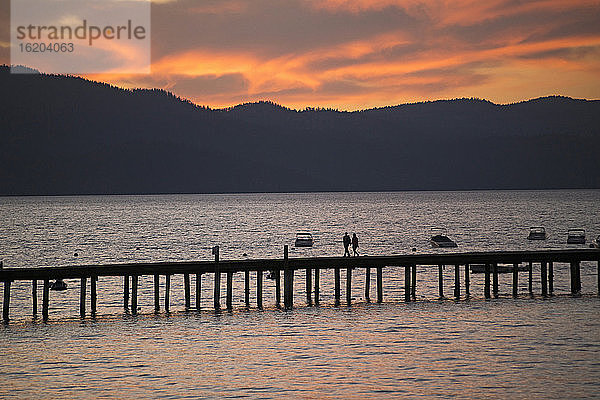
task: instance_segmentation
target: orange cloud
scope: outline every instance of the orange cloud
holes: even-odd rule
[[[128,87],[160,87],[171,90],[200,104],[216,107],[230,106],[241,102],[268,99],[293,107],[317,106],[353,109],[441,98],[478,96],[499,102],[512,102],[543,95],[558,94],[597,99],[600,95],[600,30],[597,24],[600,6],[596,0],[549,0],[525,2],[506,0],[477,1],[473,0],[318,0],[296,0],[277,4],[264,0],[239,0],[199,3],[182,1],[164,4],[154,11],[161,22],[160,37],[153,38],[157,49],[149,76],[123,75],[98,75],[89,77]],[[165,27],[164,21],[171,21],[172,25]]]

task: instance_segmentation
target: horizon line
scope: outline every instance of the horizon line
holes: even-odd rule
[[[91,79],[83,75],[64,73],[50,73],[42,72],[35,68],[23,65],[15,65],[1,64],[0,68],[6,67],[11,75],[34,75],[55,76],[79,79],[92,83],[104,85],[125,91],[162,91],[176,98],[181,101],[195,106],[213,111],[221,111],[228,112],[238,107],[257,104],[271,104],[290,111],[300,112],[315,111],[330,111],[344,113],[354,113],[398,107],[425,104],[439,102],[444,102],[464,100],[486,102],[492,105],[499,106],[507,106],[525,103],[541,99],[558,98],[568,99],[578,101],[586,101],[593,102],[600,101],[600,98],[577,98],[559,94],[552,94],[524,99],[515,102],[497,103],[487,99],[475,96],[468,97],[440,98],[420,101],[392,104],[360,109],[345,109],[328,107],[306,106],[303,109],[291,107],[268,99],[264,99],[239,103],[224,107],[215,107],[208,105],[195,102],[188,98],[179,95],[166,89],[157,87],[147,88],[140,87],[130,88],[116,85],[103,81]],[[14,74],[11,72],[13,67],[21,67],[35,72],[19,74]]]

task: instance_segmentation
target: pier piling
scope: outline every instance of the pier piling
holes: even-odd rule
[[[552,295],[553,295],[554,287],[554,273],[553,262],[549,262],[548,267],[548,286],[549,294]]]
[[[469,297],[470,295],[470,266],[471,265],[467,264],[465,266],[465,293],[466,297]]]
[[[168,313],[170,312],[170,285],[171,275],[167,274],[166,276],[165,274],[165,297],[164,304],[165,312]]]
[[[512,293],[513,297],[517,297],[518,295],[518,270],[519,264],[514,262],[512,272],[512,284],[513,282],[512,289]]]
[[[81,318],[85,318],[86,310],[86,285],[87,279],[85,278],[81,278],[80,283],[80,316]]]
[[[261,309],[263,308],[263,271],[258,269],[257,274],[257,306],[260,310]]]
[[[371,276],[370,278],[371,272],[371,268],[369,267],[368,266],[365,270],[365,300],[368,302],[370,302],[370,282]]]
[[[540,266],[541,280],[541,292],[542,296],[547,296],[547,264],[546,262],[542,262]]]
[[[130,277],[128,275],[124,275],[123,280],[123,304],[125,309],[129,309],[129,281]]]
[[[417,265],[413,264],[410,267],[410,274],[411,278],[410,287],[410,295],[413,300],[416,300],[416,281],[417,275],[416,266]]]
[[[438,286],[439,298],[443,298],[444,296],[443,274],[443,272],[444,266],[440,264],[439,266],[438,264]]]
[[[293,308],[293,285],[294,271],[289,265],[289,249],[288,245],[284,245],[284,306],[287,310]]]
[[[582,288],[581,283],[581,268],[580,263],[581,262],[577,261],[575,263],[575,283],[576,293],[580,293]]]
[[[231,311],[233,306],[232,296],[233,292],[233,273],[228,271],[226,274],[226,304],[227,310]]]
[[[278,269],[274,271],[275,277],[275,296],[276,306],[280,308],[281,302],[281,277],[279,269]],[[247,303],[249,306],[249,299]]]
[[[351,305],[351,299],[352,295],[351,291],[352,287],[352,268],[348,267],[346,270],[346,301],[347,305]]]
[[[530,261],[529,260],[528,267],[528,290],[530,295],[533,295],[533,263]]]
[[[405,265],[407,266],[404,266],[404,294],[405,300],[406,302],[410,302],[410,298],[411,292],[410,288],[411,276],[411,269],[409,265]]]
[[[32,282],[32,299],[33,317],[36,318],[37,316],[37,307],[38,309],[37,302],[38,302],[37,295],[37,280],[34,279]]]
[[[160,295],[159,297],[160,291],[160,277],[158,274],[154,274],[154,311],[159,313],[160,309]]]
[[[91,276],[90,279],[90,299],[91,313],[92,317],[95,317],[97,309],[97,280],[98,280],[97,276]]]
[[[454,296],[456,299],[460,299],[460,266],[459,264],[455,264],[454,273],[455,278],[454,287]]]
[[[191,299],[190,280],[190,276],[188,273],[184,274],[184,289],[185,305],[185,309],[189,311],[191,304]]]
[[[485,276],[484,281],[484,296],[487,300],[491,298],[490,289],[490,264],[486,262],[484,269]]]
[[[318,307],[319,303],[320,299],[319,300],[320,294],[320,270],[319,268],[315,268],[314,287],[314,302]]]
[[[200,273],[196,273],[195,290],[195,300],[196,310],[200,310],[201,308],[201,282],[202,276]]]
[[[492,267],[493,275],[493,295],[496,299],[497,298],[499,293],[499,286],[498,281],[499,283],[498,269],[498,265],[497,263],[493,263]]]
[[[215,263],[214,284],[213,301],[215,310],[220,310],[220,289],[221,281],[219,261],[219,246],[213,246],[213,253],[215,257]]]
[[[11,282],[12,281],[4,281],[4,287],[3,308],[3,320],[6,322],[10,321],[9,320],[10,297]]]
[[[338,306],[340,305],[340,269],[336,267],[334,270],[334,289],[335,305]]]
[[[383,268],[381,267],[377,267],[377,302],[382,304],[383,300]]]
[[[310,307],[312,304],[312,270],[308,267],[305,272],[306,274],[306,295],[307,303]]]
[[[131,278],[132,279],[131,284],[131,311],[132,315],[137,315],[138,307],[138,300],[137,296],[138,290],[138,275],[132,275]]]
[[[244,299],[245,305],[248,309],[250,306],[250,272],[251,271],[248,270],[244,271]],[[279,300],[276,295],[276,302],[279,306]],[[277,295],[279,295],[279,287],[277,287]]]
[[[43,289],[42,300],[42,316],[44,321],[48,320],[49,312],[49,292],[50,284],[49,279],[44,279]]]

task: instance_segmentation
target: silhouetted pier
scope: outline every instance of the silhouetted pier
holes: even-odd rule
[[[404,297],[407,302],[415,300],[417,287],[417,265],[423,273],[437,269],[439,285],[438,293],[440,298],[444,297],[443,272],[444,266],[454,267],[454,286],[453,297],[460,300],[463,289],[465,298],[470,296],[470,265],[483,265],[484,281],[484,297],[488,299],[499,294],[498,283],[499,266],[511,268],[513,297],[518,295],[519,272],[526,269],[529,293],[533,294],[532,283],[534,273],[539,273],[541,278],[541,296],[553,295],[554,289],[554,266],[557,262],[570,264],[570,293],[577,294],[581,292],[580,262],[585,261],[598,262],[598,295],[600,295],[600,250],[594,249],[568,250],[516,251],[397,255],[387,256],[289,258],[286,245],[282,259],[232,260],[228,261],[220,260],[218,246],[213,249],[214,261],[144,263],[26,268],[3,268],[0,262],[0,279],[4,284],[3,309],[3,321],[9,321],[11,281],[32,281],[32,300],[33,316],[37,315],[38,281],[42,281],[42,318],[48,319],[50,281],[56,279],[80,279],[80,316],[86,317],[86,283],[90,281],[90,311],[92,316],[96,315],[97,288],[100,277],[123,277],[123,306],[135,315],[138,310],[139,276],[154,276],[154,310],[160,312],[160,276],[165,275],[164,308],[169,312],[171,276],[183,275],[186,309],[200,309],[202,274],[214,274],[213,308],[221,309],[221,275],[226,273],[226,309],[232,309],[233,281],[236,274],[244,273],[244,300],[246,307],[250,307],[250,273],[256,273],[256,295],[257,307],[262,308],[263,294],[263,275],[267,271],[275,284],[275,301],[277,306],[281,305],[281,276],[283,272],[283,307],[290,310],[294,304],[294,280],[298,271],[305,271],[306,301],[308,305],[318,305],[320,293],[320,270],[334,269],[334,296],[336,305],[340,305],[341,289],[341,269],[346,271],[346,303],[351,304],[352,274],[355,268],[365,268],[364,292],[366,301],[370,301],[371,289],[371,268],[376,272],[376,302],[383,302],[383,289],[384,269],[388,267],[404,267]],[[192,290],[189,277],[195,274],[195,307],[191,305]]]

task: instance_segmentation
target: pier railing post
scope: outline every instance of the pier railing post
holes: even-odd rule
[[[90,278],[90,299],[91,313],[92,317],[96,317],[97,305],[97,283],[98,277],[93,275]]]
[[[467,264],[465,266],[465,293],[466,297],[469,297],[470,295],[470,266],[471,265]]]
[[[200,273],[196,273],[195,290],[195,300],[196,310],[200,311],[201,307],[201,282],[202,276]]]
[[[160,309],[160,275],[156,274],[155,273],[153,282],[154,284],[154,311],[159,313]]]
[[[454,272],[455,277],[454,290],[454,296],[456,299],[460,299],[460,266],[459,264],[455,264]]]
[[[444,293],[443,276],[443,265],[439,264],[441,265],[438,265],[438,287],[439,297],[442,298],[444,297]]]
[[[352,268],[348,267],[346,270],[346,301],[347,305],[351,305],[352,291]]]
[[[227,310],[231,311],[233,307],[232,303],[233,303],[232,297],[233,293],[233,272],[229,271],[226,274],[226,304]]]
[[[547,263],[545,262],[541,262],[540,266],[541,280],[541,292],[542,296],[546,296],[547,294]]]
[[[499,283],[498,274],[498,265],[497,263],[493,263],[492,270],[493,268],[493,294],[495,298],[497,298],[499,293],[499,288],[498,281]]]
[[[129,290],[130,292],[129,285],[129,281],[130,277],[128,275],[124,275],[123,280],[123,305],[125,309],[129,309]]]
[[[33,317],[36,318],[37,316],[37,307],[38,309],[37,302],[37,280],[33,280],[32,283],[32,299]]]
[[[411,265],[411,296],[413,300],[416,300],[416,280],[417,274],[416,269],[416,265]]]
[[[512,277],[513,278],[512,293],[513,297],[517,297],[518,295],[518,271],[519,263],[515,263],[513,264]]]
[[[490,264],[486,262],[484,269],[485,274],[484,283],[484,297],[487,299],[491,298],[490,289]]]
[[[221,281],[219,261],[219,246],[214,246],[212,251],[215,258],[214,286],[213,301],[215,310],[220,310],[220,289]]]
[[[405,264],[404,269],[404,294],[405,300],[406,302],[410,302],[410,293],[411,295],[410,287],[411,277],[410,266]]]
[[[11,281],[4,281],[4,288],[3,309],[3,319],[5,322],[9,322],[10,297]]]
[[[185,309],[189,311],[191,304],[191,297],[190,280],[190,276],[188,273],[184,273],[184,289],[185,305]]]
[[[86,310],[86,286],[87,278],[83,277],[80,281],[80,316],[81,318],[85,318]]]
[[[250,306],[250,272],[247,268],[244,272],[244,295],[245,305],[248,309]]]
[[[338,306],[340,305],[340,271],[339,267],[335,267],[334,270],[334,289],[335,305]]]
[[[49,292],[50,284],[49,279],[44,279],[42,299],[42,317],[44,321],[48,320],[49,312]]]
[[[383,300],[383,267],[377,267],[377,302],[382,304]]]
[[[371,276],[370,278],[371,272],[371,268],[369,267],[368,266],[365,270],[365,299],[368,303],[370,300],[370,284]]]

